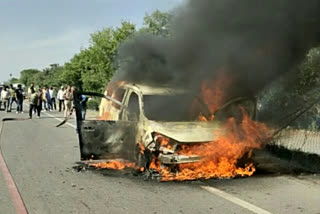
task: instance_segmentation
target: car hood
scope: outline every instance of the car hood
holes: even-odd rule
[[[153,130],[153,131],[173,139],[182,143],[186,143],[207,142],[212,141],[216,139],[218,134],[224,134],[224,131],[220,122],[213,122],[215,121],[207,122],[158,122],[150,121],[150,126]]]

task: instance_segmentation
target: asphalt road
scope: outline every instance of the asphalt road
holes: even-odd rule
[[[124,172],[85,170],[78,171],[76,162],[79,161],[79,148],[75,131],[70,125],[65,125],[59,128],[54,127],[60,122],[48,115],[43,114],[41,119],[8,121],[1,123],[2,131],[0,142],[2,154],[4,158],[27,210],[29,214],[86,213],[142,213],[146,214],[175,213],[275,213],[304,213],[313,214],[320,213],[320,175],[304,174],[297,175],[277,173],[261,173],[248,178],[184,182],[166,182],[162,183],[155,180],[144,181],[142,175],[135,176],[130,172]],[[10,194],[5,176],[0,169],[0,213],[16,213],[15,198]],[[18,115],[11,113],[0,112],[0,119],[7,117],[27,118],[27,114]],[[49,113],[58,117],[63,114]]]

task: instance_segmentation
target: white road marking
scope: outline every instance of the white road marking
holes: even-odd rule
[[[53,115],[50,114],[46,112],[42,112],[42,113],[47,115],[48,116],[53,118],[61,122],[65,120],[63,119],[58,118]],[[76,126],[68,122],[65,123],[73,128],[76,128]],[[23,104],[24,108],[28,108],[28,104],[27,106],[25,102]]]
[[[202,189],[209,191],[209,192],[214,194],[227,200],[244,208],[251,211],[252,212],[258,214],[272,214],[272,213],[256,206],[233,196],[225,192],[220,190],[213,187],[207,186],[201,186]]]
[[[45,114],[61,122],[65,120],[58,118],[53,115],[50,114],[46,112],[42,112]],[[66,124],[74,128],[76,128],[76,126],[68,122],[66,122]]]

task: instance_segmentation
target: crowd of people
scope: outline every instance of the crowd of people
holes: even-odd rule
[[[36,88],[33,82],[30,86],[25,93],[24,89],[23,91],[22,85],[18,85],[18,87],[14,89],[13,85],[7,86],[3,86],[3,89],[1,90],[0,103],[0,111],[2,108],[2,104],[4,107],[4,112],[11,112],[13,109],[13,104],[16,103],[16,113],[23,113],[23,103],[26,98],[29,102],[29,118],[32,119],[33,114],[37,114],[39,119],[42,111],[64,111],[64,116],[66,117],[71,114],[72,109],[73,99],[75,88],[69,85],[66,87],[62,86],[58,91],[56,87],[44,87],[40,86]],[[58,109],[57,108],[57,100],[58,102]]]
[[[23,113],[23,108],[24,92],[22,88],[22,85],[18,85],[17,89],[12,86],[14,85],[7,86],[5,85],[1,91],[0,98],[0,109],[1,109],[3,104],[5,112],[11,112],[12,110],[13,103],[17,104],[16,105],[16,113]]]
[[[66,117],[71,113],[73,100],[74,89],[69,85],[67,87],[61,86],[61,87],[57,92],[56,88],[52,87],[47,87],[41,88],[43,87],[39,86],[38,90],[36,90],[34,84],[31,84],[28,90],[29,102],[30,105],[29,110],[29,117],[32,118],[32,112],[36,112],[38,117],[40,117],[41,110],[42,111],[50,111],[57,110],[56,99],[59,101],[58,110],[59,112],[64,111],[64,116]]]

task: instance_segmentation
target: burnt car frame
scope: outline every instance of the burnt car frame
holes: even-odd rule
[[[241,120],[242,114],[240,106],[246,110],[251,118],[255,118],[256,106],[256,102],[254,98],[237,97],[228,101],[216,112],[212,121],[203,122],[196,119],[194,114],[191,120],[181,120],[173,114],[168,113],[170,107],[161,107],[161,101],[165,98],[167,104],[182,106],[176,96],[180,98],[185,96],[186,91],[164,87],[152,87],[141,85],[129,84],[125,84],[116,90],[111,97],[102,94],[86,92],[79,92],[75,100],[76,117],[81,157],[81,161],[96,160],[104,161],[112,159],[123,159],[129,161],[135,162],[137,166],[147,169],[154,154],[162,164],[167,165],[196,162],[201,160],[201,156],[193,155],[178,155],[179,146],[189,144],[207,143],[215,140],[216,136],[215,131],[223,131],[222,125],[227,118],[232,117]],[[99,97],[106,100],[110,105],[108,110],[112,112],[112,118],[107,120],[82,120],[81,115],[81,105],[78,98],[82,94],[88,96],[92,96]],[[210,112],[200,98],[194,95],[193,99],[197,100],[199,108],[205,116],[209,116]],[[161,145],[161,138],[169,139],[171,148]],[[160,106],[155,113],[148,110],[154,109],[154,105]],[[169,119],[165,116],[161,116],[161,111],[165,115],[169,115]]]

